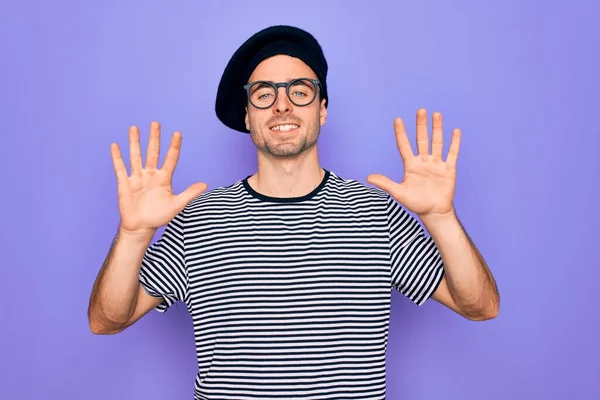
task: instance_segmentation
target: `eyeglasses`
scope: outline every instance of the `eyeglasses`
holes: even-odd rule
[[[293,104],[301,107],[310,105],[315,100],[320,83],[318,80],[307,78],[300,78],[285,82],[257,81],[244,85],[249,102],[255,107],[259,109],[265,109],[269,108],[276,102],[280,87],[284,87],[288,97]]]

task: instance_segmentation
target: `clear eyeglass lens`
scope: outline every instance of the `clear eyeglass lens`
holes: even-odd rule
[[[298,106],[304,106],[310,104],[314,99],[316,95],[316,89],[314,84],[311,80],[300,79],[292,82],[289,89],[289,98],[292,103]],[[276,93],[275,92],[275,87],[267,83],[257,82],[249,89],[250,99],[255,106],[263,108],[270,107],[274,102]]]

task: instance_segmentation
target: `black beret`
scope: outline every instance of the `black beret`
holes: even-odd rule
[[[313,70],[321,84],[321,97],[328,103],[326,80],[328,66],[321,47],[317,40],[309,33],[299,28],[285,25],[277,25],[263,29],[252,36],[241,45],[233,55],[227,65],[221,78],[217,92],[215,108],[216,114],[220,121],[231,129],[245,133],[249,132],[245,125],[245,107],[247,103],[247,95],[243,87],[258,64],[264,60],[274,55],[283,54],[298,58],[304,62]]]

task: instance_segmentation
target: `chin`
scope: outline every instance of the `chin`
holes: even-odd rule
[[[277,143],[267,143],[263,150],[267,153],[276,157],[285,158],[292,158],[297,156],[305,150],[305,146],[300,146],[295,143],[275,144]]]

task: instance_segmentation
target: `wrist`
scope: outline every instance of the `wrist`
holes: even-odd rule
[[[454,207],[447,212],[443,213],[436,213],[418,214],[419,219],[420,219],[427,229],[429,231],[436,229],[442,228],[446,226],[455,224],[458,220]]]
[[[125,228],[120,224],[118,231],[118,237],[124,240],[137,243],[149,243],[152,239],[157,230],[158,229],[149,229],[129,230]]]

